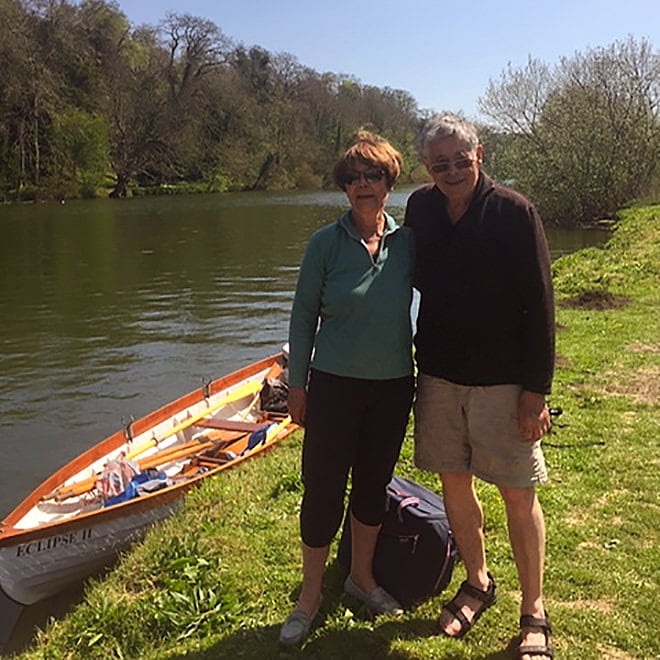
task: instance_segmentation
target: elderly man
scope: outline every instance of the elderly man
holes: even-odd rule
[[[439,623],[443,634],[461,639],[496,600],[496,585],[486,563],[482,509],[472,482],[475,476],[497,486],[506,507],[509,536],[522,591],[518,657],[527,660],[552,657],[551,631],[542,591],[545,545],[545,523],[535,488],[548,479],[539,439],[550,429],[550,417],[544,396],[550,392],[554,366],[554,309],[549,256],[542,223],[533,205],[521,195],[496,183],[481,171],[483,152],[475,127],[459,115],[444,114],[427,121],[419,140],[420,157],[435,182],[414,192],[407,203],[405,223],[415,231],[417,250],[415,285],[421,295],[415,342],[419,386],[415,406],[415,461],[419,468],[439,473],[450,523],[468,575],[454,598],[443,607]]]

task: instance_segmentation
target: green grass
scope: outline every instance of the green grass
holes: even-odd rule
[[[478,485],[485,509],[488,560],[500,586],[501,598],[463,642],[438,637],[435,622],[444,598],[454,592],[465,573],[459,564],[448,591],[397,619],[384,617],[373,621],[342,596],[343,575],[333,560],[327,571],[320,625],[301,651],[282,651],[276,646],[279,627],[291,608],[300,585],[298,513],[302,489],[299,476],[301,435],[297,433],[270,454],[206,483],[189,497],[182,513],[153,531],[106,579],[90,583],[83,603],[64,619],[50,623],[22,658],[288,658],[503,659],[518,625],[518,584],[506,534],[504,509],[493,486]],[[659,470],[660,294],[660,205],[626,210],[610,243],[602,250],[591,249],[563,258],[552,267],[558,302],[558,367],[551,404],[565,409],[544,445],[552,483],[539,490],[548,526],[546,599],[553,621],[558,658],[588,659],[660,658],[660,621],[656,612],[660,598]],[[562,304],[590,291],[627,298],[628,304],[612,309],[586,309]],[[413,468],[412,437],[410,428],[397,471],[435,489],[436,479]]]

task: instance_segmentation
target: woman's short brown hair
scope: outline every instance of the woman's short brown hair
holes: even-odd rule
[[[354,143],[336,164],[333,170],[333,179],[337,186],[343,190],[346,189],[348,173],[355,171],[355,167],[358,163],[383,170],[387,179],[387,184],[389,189],[393,188],[401,173],[402,165],[402,156],[386,139],[376,134],[362,130],[358,134]]]

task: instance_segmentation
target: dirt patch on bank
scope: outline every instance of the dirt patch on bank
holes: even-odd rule
[[[599,652],[600,656],[602,660],[634,660],[635,656],[630,655],[626,651],[606,646],[600,643],[597,645]]]
[[[629,351],[637,353],[641,353],[660,354],[660,344],[647,344],[636,342],[635,343],[628,345],[627,348]]]
[[[559,305],[563,307],[578,309],[595,310],[617,309],[625,307],[633,301],[625,296],[618,295],[602,290],[586,290],[575,296],[559,301]]]
[[[596,611],[605,614],[611,614],[614,612],[616,605],[613,599],[595,599],[589,600],[560,601],[563,607],[574,610]]]
[[[625,382],[621,381],[615,384],[609,384],[601,390],[608,394],[628,397],[637,403],[648,404],[657,404],[660,399],[660,366],[656,365],[652,365],[633,372]]]

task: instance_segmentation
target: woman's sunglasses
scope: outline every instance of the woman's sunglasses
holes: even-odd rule
[[[368,170],[364,172],[347,172],[344,180],[346,185],[354,185],[362,179],[367,183],[376,183],[382,180],[385,173],[383,170],[377,169],[379,170]]]

